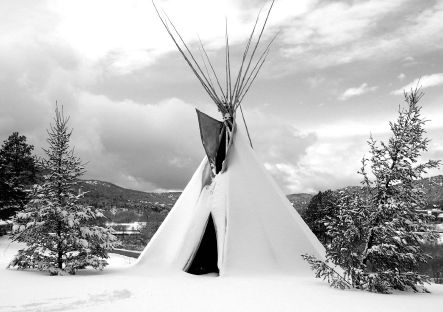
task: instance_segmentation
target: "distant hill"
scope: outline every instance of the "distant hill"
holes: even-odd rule
[[[430,209],[434,207],[438,207],[443,208],[443,175],[434,176],[415,181],[414,184],[419,187],[424,191],[426,195],[426,199],[428,203],[427,209]],[[293,194],[287,195],[287,197],[297,211],[301,214],[306,210],[309,203],[311,199],[314,195],[302,193],[300,194]],[[361,191],[361,186],[349,186],[339,190],[344,190],[350,192],[357,192]]]
[[[414,182],[415,186],[422,189],[425,193],[428,204],[427,208],[429,209],[433,207],[438,207],[443,208],[443,175],[439,175],[435,176],[418,180]],[[361,191],[361,186],[349,186],[341,189],[352,193]]]
[[[427,196],[428,206],[434,206],[443,207],[443,175],[434,176],[414,182],[423,189]]]
[[[147,192],[139,191],[123,188],[108,182],[96,180],[79,180],[78,185],[79,191],[86,192],[83,202],[89,205],[106,210],[118,209],[119,210],[134,210],[140,213],[142,210],[149,209],[157,213],[167,214],[173,206],[181,194],[181,192],[164,192],[160,193],[154,192]],[[292,194],[287,196],[289,200],[297,211],[305,210],[309,202],[313,195],[304,193],[299,194]]]
[[[161,215],[161,220],[166,215],[173,206],[181,194],[181,192],[161,192],[163,193],[137,191],[123,188],[111,183],[97,180],[79,180],[78,186],[81,191],[86,192],[84,202],[92,206],[104,209],[105,211],[116,210],[132,210],[140,214],[148,209],[151,213]],[[439,175],[414,182],[427,193],[428,208],[434,206],[443,207],[443,175]],[[315,195],[303,193],[286,195],[287,197],[297,211],[301,213],[306,209],[311,199]],[[351,192],[358,192],[361,188],[358,186],[350,186],[342,189]]]
[[[145,192],[122,188],[114,184],[107,182],[95,180],[79,180],[78,185],[78,191],[86,192],[82,201],[88,205],[103,209],[106,212],[111,212],[113,213],[125,211],[132,211],[138,215],[148,214],[150,220],[163,220],[175,203],[181,194],[181,192],[164,192],[160,193],[152,192]]]
[[[309,203],[311,199],[314,195],[305,193],[302,193],[298,194],[293,194],[287,195],[288,200],[290,201],[299,214],[303,214],[309,204]]]

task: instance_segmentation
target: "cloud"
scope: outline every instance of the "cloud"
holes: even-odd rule
[[[405,58],[404,57],[402,66],[406,68],[407,67],[411,67],[417,64],[419,64],[419,62],[414,58],[415,57],[409,56]]]
[[[442,85],[443,83],[443,73],[437,73],[435,74],[422,76],[421,78],[417,78],[408,84],[397,90],[391,92],[391,94],[397,95],[402,94],[403,94],[405,90],[406,92],[421,86],[422,89],[435,86]]]
[[[323,76],[315,76],[313,77],[308,77],[306,80],[306,81],[312,89],[314,89],[318,87],[323,84],[326,80],[327,79]]]
[[[368,87],[368,85],[367,83],[363,83],[360,87],[354,88],[350,88],[345,91],[339,98],[339,100],[346,100],[351,97],[362,95],[362,94],[375,91],[378,87],[376,86]]]
[[[27,137],[27,142],[35,147],[34,153],[41,157],[45,156],[40,148],[47,148],[46,131],[53,120],[56,99],[63,108],[66,116],[71,116],[68,126],[74,129],[71,139],[71,146],[75,147],[75,154],[88,163],[86,167],[87,172],[84,177],[112,182],[124,187],[147,191],[159,189],[181,189],[185,186],[204,154],[199,139],[197,121],[193,106],[177,99],[170,99],[151,104],[139,103],[129,100],[115,101],[102,94],[93,94],[85,90],[79,81],[84,73],[80,68],[73,70],[64,70],[58,64],[48,60],[43,57],[35,60],[31,58],[20,59],[26,63],[22,67],[19,61],[15,63],[16,67],[9,68],[0,58],[0,65],[6,78],[0,84],[1,103],[0,110],[0,141],[5,140],[14,130]],[[39,54],[39,49],[30,49],[34,55]]]
[[[5,140],[14,130],[26,136],[28,143],[34,145],[36,156],[45,157],[41,149],[47,147],[47,130],[52,121],[56,101],[63,107],[66,115],[71,117],[68,126],[74,128],[71,145],[75,147],[75,154],[85,161],[89,161],[85,178],[92,178],[104,180],[123,186],[146,191],[158,189],[176,189],[184,187],[204,154],[199,141],[195,112],[192,106],[180,100],[171,99],[150,103],[137,102],[133,100],[112,100],[106,95],[87,91],[91,86],[99,84],[109,74],[106,67],[97,65],[77,49],[53,33],[53,28],[47,27],[43,20],[55,28],[53,17],[45,8],[32,6],[29,11],[35,10],[49,19],[37,19],[30,11],[30,18],[8,31],[4,31],[8,24],[4,22],[0,28],[0,37],[3,43],[0,53],[0,129],[0,141]],[[41,32],[32,32],[33,27]]]
[[[368,147],[366,143],[368,136],[357,135],[351,138],[324,138],[320,136],[316,136],[316,140],[306,148],[301,156],[296,162],[286,163],[265,163],[265,166],[272,175],[277,178],[278,184],[286,186],[282,189],[289,193],[309,193],[314,194],[320,191],[342,188],[351,185],[358,185],[362,178],[357,173],[361,166],[361,159],[368,151]]]
[[[302,132],[287,121],[280,117],[266,113],[258,108],[253,110],[246,110],[245,114],[254,149],[259,158],[285,193],[291,193],[295,189],[299,189],[297,178],[285,169],[295,167],[305,154],[307,149],[317,141],[317,135],[313,132]],[[239,123],[244,123],[240,119]]]
[[[24,49],[18,49],[26,55],[18,57],[13,67],[5,58],[0,58],[0,64],[4,70],[0,91],[5,104],[0,107],[0,138],[5,139],[15,130],[27,136],[29,144],[34,144],[36,155],[44,156],[40,148],[47,147],[45,129],[49,128],[54,112],[56,99],[64,109],[66,116],[71,116],[68,126],[74,129],[71,139],[71,146],[75,146],[75,154],[87,162],[85,178],[109,181],[124,187],[146,191],[183,189],[191,177],[204,155],[198,132],[198,125],[194,106],[175,98],[163,100],[157,103],[143,103],[128,99],[124,100],[111,99],[104,94],[95,94],[87,90],[87,86],[100,80],[100,72],[91,71],[84,60],[72,50],[63,46],[52,46],[50,50],[32,42],[28,42]],[[307,147],[315,141],[314,133],[303,134],[281,118],[257,111],[245,110],[254,145],[262,160],[274,166],[278,164],[288,165],[295,164],[300,160]],[[274,176],[285,191],[290,189],[293,181],[284,176],[284,171],[275,171]],[[203,104],[203,110],[219,118],[215,105]],[[51,57],[54,53],[58,55],[58,60]],[[32,51],[27,58],[27,51]]]
[[[43,157],[40,147],[46,147],[47,128],[52,120],[56,101],[64,106],[65,114],[71,116],[69,126],[74,128],[72,143],[78,156],[88,163],[85,177],[109,181],[125,187],[146,191],[184,188],[204,155],[199,136],[194,106],[219,118],[219,114],[177,52],[158,19],[149,1],[129,0],[123,5],[117,1],[66,1],[29,2],[26,6],[7,1],[0,4],[0,39],[2,46],[0,53],[0,141],[5,140],[14,130],[26,135],[29,143],[34,145],[36,154]],[[319,110],[308,103],[331,103],[340,95],[336,90],[345,90],[340,84],[345,80],[337,75],[337,65],[363,59],[382,61],[384,57],[395,57],[396,62],[412,54],[419,60],[421,54],[441,48],[441,41],[434,40],[441,31],[441,10],[437,5],[412,12],[408,1],[384,1],[330,2],[278,0],[264,35],[269,36],[283,28],[269,56],[270,70],[286,72],[309,69],[303,77],[294,75],[283,82],[265,75],[267,92],[257,80],[258,96],[246,98],[263,109],[250,109],[245,112],[256,152],[285,192],[311,192],[352,184],[357,181],[353,177],[358,167],[371,128],[363,120],[349,122],[337,121],[338,111],[330,114],[329,104]],[[159,1],[189,44],[195,45],[197,30],[211,56],[223,56],[225,14],[227,15],[233,59],[249,34],[262,1],[181,1]],[[364,79],[368,84],[346,90],[343,95],[347,98],[371,91],[376,81]],[[294,110],[312,130],[303,132],[288,119]],[[264,107],[263,92],[275,94],[276,101],[283,104]],[[409,20],[395,19],[400,14],[407,14]],[[325,95],[312,94],[308,86]],[[440,118],[433,123],[440,130]],[[357,136],[348,136],[350,127]],[[294,84],[307,89],[299,92]],[[316,69],[331,66],[327,72]],[[336,124],[325,125],[327,119]],[[287,59],[277,53],[278,48]]]
[[[110,77],[122,75],[130,78],[130,72],[155,63],[159,54],[175,49],[159,25],[154,26],[153,18],[159,24],[157,17],[147,18],[143,14],[144,2],[132,1],[129,6],[121,6],[117,3],[97,2],[87,6],[86,11],[80,2],[52,2],[49,9],[43,6],[28,8],[30,16],[22,25],[7,19],[0,28],[0,34],[3,44],[0,53],[0,92],[1,96],[0,117],[0,139],[6,139],[14,130],[26,135],[29,143],[34,145],[37,156],[44,156],[41,147],[47,147],[45,129],[49,128],[57,101],[71,119],[68,125],[74,129],[70,144],[75,147],[75,154],[87,162],[85,178],[104,180],[126,187],[146,191],[165,189],[183,189],[205,154],[200,142],[195,106],[176,98],[168,98],[156,101],[125,99],[134,93],[119,92],[120,86],[113,87],[120,96],[113,98],[96,88]],[[271,163],[295,163],[316,137],[311,134],[304,135],[280,118],[246,110],[251,127],[254,131],[254,143],[264,161]],[[231,27],[243,22],[253,22],[256,13],[255,9],[253,13],[236,12],[242,15]],[[210,40],[215,38],[205,28],[202,37]],[[20,8],[11,6],[8,16],[14,16]],[[230,40],[235,41],[240,36],[246,38],[235,31]],[[177,22],[189,21],[190,16],[182,16]],[[208,110],[218,117],[215,106]],[[104,8],[107,14],[96,14]],[[237,27],[248,32],[249,27]],[[37,18],[42,14],[49,20]],[[96,16],[103,16],[98,24]],[[238,6],[234,0],[229,6]],[[206,103],[196,103],[204,108]],[[223,27],[219,33],[224,37]],[[182,76],[178,75],[177,81],[182,80]],[[32,11],[40,12],[33,16]],[[162,31],[157,35],[152,32]]]
[[[140,104],[129,100],[121,101],[114,101],[102,95],[95,95],[82,91],[77,97],[78,101],[76,108],[71,106],[71,125],[74,129],[72,144],[76,146],[76,153],[84,160],[88,161],[86,178],[91,178],[113,182],[124,187],[146,191],[159,190],[179,190],[184,188],[205,155],[200,139],[197,120],[194,107],[178,99],[169,99],[156,104]],[[284,169],[296,165],[302,158],[308,147],[315,143],[317,136],[313,133],[302,133],[287,122],[278,117],[263,113],[259,110],[245,111],[254,148],[261,160],[271,168],[271,173],[284,191],[288,192],[294,188],[294,178]],[[217,110],[211,105],[206,112],[219,119]]]
[[[58,16],[58,22],[54,32],[74,47],[89,60],[105,66],[109,75],[122,75],[131,73],[139,69],[148,67],[160,61],[161,57],[168,53],[178,53],[174,44],[164,28],[151,1],[137,0],[129,0],[124,2],[100,0],[96,1],[80,0],[76,1],[52,1],[50,6],[52,13]],[[225,1],[190,0],[186,1],[176,0],[163,1],[157,0],[156,5],[160,11],[164,10],[191,50],[198,55],[197,45],[199,36],[209,54],[225,47],[225,17],[228,17],[229,40],[231,45],[244,44],[252,29],[259,9],[255,6],[244,6],[243,2],[233,0]],[[261,23],[264,18],[265,7],[262,13]],[[267,37],[271,34],[266,32],[263,37]]]
[[[359,49],[361,45],[355,46],[356,43],[369,40],[371,32],[384,17],[401,6],[404,1],[362,1],[350,4],[344,2],[318,3],[308,12],[301,17],[292,19],[284,28],[283,39],[286,44],[292,45],[292,48],[285,48],[286,55],[296,57],[303,56],[310,57],[305,53],[321,53],[320,57],[313,57],[316,61],[320,61],[319,65],[324,65],[325,62],[329,62],[333,59],[338,62],[337,57],[342,58],[352,57],[353,50]],[[320,62],[322,56],[328,58],[324,61]],[[345,50],[341,49],[344,45],[349,47]],[[346,58],[338,61],[340,62],[347,62]]]
[[[324,140],[320,138],[316,144],[308,148],[306,154],[299,163],[298,170],[299,179],[302,179],[304,185],[308,185],[316,191],[341,188],[350,185],[358,185],[361,178],[357,173],[361,166],[361,159],[367,152],[368,148],[366,144],[367,136],[357,136],[351,139]]]
[[[441,2],[430,4],[419,4],[406,0],[387,1],[379,0],[370,0],[366,1],[355,1],[313,2],[308,11],[301,16],[292,18],[285,24],[281,38],[283,45],[281,49],[283,55],[289,59],[285,64],[287,69],[289,62],[301,69],[308,68],[326,68],[361,60],[369,60],[375,58],[380,61],[389,60],[396,60],[410,56],[411,54],[418,55],[431,51],[440,50],[443,46],[443,41],[434,39],[440,35],[443,30],[443,25],[441,21],[443,17],[443,6]]]
[[[437,5],[427,10],[421,10],[406,0],[395,0],[391,1],[375,0],[359,1],[350,3],[340,2],[322,2],[315,0],[292,1],[283,0],[276,3],[271,14],[263,40],[268,39],[279,30],[282,30],[274,46],[298,68],[334,66],[368,58],[406,57],[415,51],[414,47],[420,45],[420,50],[431,50],[442,46],[435,38],[443,29],[440,22],[443,10]],[[54,34],[65,41],[90,61],[106,66],[107,74],[112,75],[127,74],[161,61],[162,56],[168,53],[176,53],[176,48],[166,33],[150,1],[132,0],[123,3],[116,1],[80,1],[52,1],[50,7]],[[262,2],[254,1],[221,1],[193,0],[185,1],[171,0],[167,1],[157,1],[157,5],[165,10],[191,49],[195,48],[198,39],[196,31],[210,53],[218,51],[224,47],[224,29],[225,15],[228,19],[229,40],[234,50],[239,45],[243,46],[250,32]],[[288,60],[284,60],[281,66],[288,70]],[[268,2],[262,12],[262,21],[268,6]]]
[[[78,104],[71,108],[71,126],[75,129],[72,144],[76,146],[76,151],[83,159],[88,161],[86,177],[109,181],[124,187],[146,191],[180,189],[184,188],[205,155],[201,144],[194,106],[177,99],[168,99],[156,104],[141,104],[130,100],[114,101],[103,95],[95,95],[82,91],[76,96]],[[306,133],[302,132],[280,117],[265,113],[258,109],[252,110],[245,109],[245,113],[254,148],[262,162],[266,164],[274,178],[283,190],[288,193],[296,188],[296,178],[284,169],[298,165],[308,149],[318,140],[314,132]],[[221,119],[214,105],[205,105],[202,109],[213,117]]]
[[[299,161],[295,164],[290,165],[284,168],[289,180],[294,181],[290,185],[292,193],[304,192],[313,193],[330,189],[337,189],[353,185],[358,186],[362,180],[362,176],[357,173],[361,167],[361,161],[364,156],[369,157],[369,153],[370,149],[367,143],[370,132],[378,142],[382,141],[386,143],[392,134],[389,129],[387,120],[384,125],[369,125],[363,126],[355,124],[358,130],[354,132],[353,124],[348,125],[346,135],[345,130],[345,125],[338,123],[329,127],[329,132],[335,132],[335,127],[339,128],[337,135],[328,136],[323,130],[318,133],[316,142],[308,147]],[[428,126],[424,127],[428,130],[426,137],[431,139],[428,147],[428,151],[422,153],[418,160],[418,163],[423,163],[430,159],[443,159],[442,127],[441,118],[436,123],[437,128]],[[425,176],[441,175],[441,170],[430,170]],[[369,168],[368,172],[370,179],[375,179]],[[349,129],[353,129],[351,136]],[[267,170],[273,171],[272,167]],[[394,117],[390,120],[394,121]]]
[[[134,102],[130,100],[114,101],[103,95],[94,95],[87,92],[80,92],[78,96],[78,108],[71,113],[72,121],[71,126],[75,129],[73,142],[76,146],[76,151],[89,161],[87,168],[88,176],[116,183],[123,186],[148,191],[159,189],[183,189],[204,156],[204,152],[200,142],[196,115],[194,107],[178,99],[168,99],[156,104],[143,104]]]

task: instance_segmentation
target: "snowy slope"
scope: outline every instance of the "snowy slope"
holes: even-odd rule
[[[411,311],[440,310],[443,304],[443,285],[430,285],[431,294],[420,294],[397,292],[392,295],[381,295],[358,291],[342,291],[329,288],[327,283],[315,278],[274,277],[270,276],[263,278],[245,278],[196,276],[183,273],[171,275],[140,274],[135,267],[124,264],[119,256],[112,256],[109,267],[102,271],[96,271],[92,269],[82,270],[76,276],[52,277],[45,273],[32,270],[19,271],[3,269],[14,254],[20,248],[20,244],[12,243],[5,237],[0,237],[0,312],[31,311],[160,311],[327,311],[403,311]]]

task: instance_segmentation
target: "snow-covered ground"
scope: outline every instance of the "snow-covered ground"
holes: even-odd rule
[[[415,294],[411,292],[396,292],[391,295],[383,295],[353,290],[342,291],[330,288],[327,283],[315,278],[299,278],[291,276],[242,277],[223,277],[195,276],[184,273],[176,274],[139,272],[140,267],[131,266],[131,260],[123,256],[112,254],[107,268],[103,271],[96,271],[92,269],[81,270],[76,276],[50,276],[46,273],[33,270],[18,271],[14,269],[5,269],[7,264],[21,245],[17,243],[11,243],[4,235],[0,240],[0,312],[27,311],[137,311],[293,311],[403,311],[439,311],[443,306],[443,285],[427,285],[432,294]]]

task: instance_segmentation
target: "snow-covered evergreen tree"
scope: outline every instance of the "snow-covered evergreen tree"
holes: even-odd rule
[[[108,251],[114,247],[116,239],[111,230],[102,227],[88,225],[88,221],[103,216],[100,210],[81,204],[80,199],[84,196],[76,188],[76,179],[84,173],[84,164],[73,154],[74,150],[70,150],[69,142],[72,131],[68,131],[67,124],[69,118],[65,118],[62,113],[56,107],[55,125],[50,127],[48,142],[50,147],[45,151],[47,159],[41,159],[41,167],[45,175],[42,183],[34,185],[29,194],[31,199],[22,212],[18,212],[13,220],[14,224],[11,236],[13,240],[26,243],[26,247],[18,253],[9,265],[18,269],[33,268],[40,270],[47,271],[52,275],[74,274],[79,269],[88,266],[101,270],[107,265]]]
[[[420,108],[417,104],[423,94],[416,89],[404,95],[408,105],[407,109],[400,109],[397,121],[390,124],[392,135],[387,144],[383,142],[378,143],[371,137],[368,143],[370,147],[371,159],[363,158],[360,173],[363,177],[361,192],[350,193],[342,192],[339,198],[339,214],[328,226],[328,233],[333,239],[331,244],[327,249],[327,264],[307,255],[303,256],[317,272],[317,276],[326,277],[333,281],[342,280],[341,285],[347,285],[366,290],[383,293],[390,293],[392,289],[405,290],[411,288],[418,292],[417,286],[429,281],[427,276],[418,274],[419,264],[427,261],[431,257],[421,250],[421,243],[425,241],[431,242],[436,240],[438,236],[427,224],[427,216],[416,211],[426,207],[425,194],[414,181],[421,179],[426,170],[438,167],[440,162],[431,160],[423,164],[417,164],[419,156],[426,150],[429,140],[423,137],[425,120],[420,115]],[[344,268],[344,275],[339,275],[328,266],[329,262]],[[370,179],[366,170],[369,162],[375,179]]]
[[[303,218],[306,223],[321,242],[325,244],[329,238],[326,234],[326,228],[325,223],[328,223],[331,218],[334,218],[337,213],[337,204],[336,195],[332,190],[328,190],[323,192],[320,192],[316,195],[312,197],[304,214]]]
[[[21,210],[28,200],[25,190],[35,183],[38,170],[35,157],[32,154],[34,147],[26,143],[26,137],[15,132],[4,141],[0,149],[0,219],[7,219],[12,216],[18,211]]]

